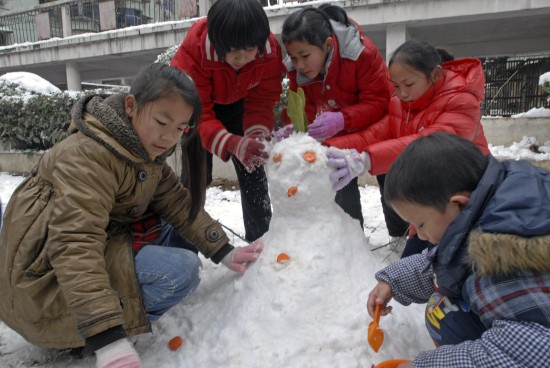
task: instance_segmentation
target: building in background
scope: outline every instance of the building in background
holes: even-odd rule
[[[39,75],[61,88],[80,89],[86,83],[109,83],[131,77],[145,64],[155,61],[158,55],[174,45],[179,45],[196,17],[206,15],[212,0],[0,0],[0,74],[12,71],[27,71]],[[550,1],[482,0],[335,0],[330,2],[345,8],[349,16],[357,22],[387,58],[396,47],[408,39],[422,39],[438,47],[445,48],[457,57],[477,57],[483,60],[486,75],[486,98],[482,107],[484,114],[505,116],[547,105],[547,96],[538,85],[538,76],[550,71]],[[308,5],[307,0],[258,0],[265,6],[273,33],[278,34],[288,14]]]

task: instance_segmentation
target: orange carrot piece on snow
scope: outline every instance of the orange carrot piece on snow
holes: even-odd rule
[[[311,163],[315,161],[316,160],[316,156],[315,152],[311,151],[306,151],[308,152],[305,152],[303,157],[305,161]]]
[[[168,345],[169,349],[173,351],[175,351],[179,349],[182,345],[183,344],[183,340],[180,336],[176,336],[169,340]]]
[[[289,198],[293,196],[297,193],[298,189],[296,186],[293,186],[289,188],[287,193]]]
[[[277,262],[280,263],[285,263],[290,261],[290,257],[285,253],[280,253],[277,258]]]

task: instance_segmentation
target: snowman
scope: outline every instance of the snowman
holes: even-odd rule
[[[335,170],[328,166],[327,148],[305,133],[295,133],[281,142],[269,144],[270,157],[265,166],[268,180],[273,213],[269,229],[263,237],[264,249],[257,261],[251,264],[245,274],[228,280],[225,268],[219,268],[219,277],[210,284],[215,286],[207,290],[199,288],[197,299],[202,305],[215,306],[215,313],[190,301],[185,318],[176,329],[186,331],[186,348],[182,352],[177,366],[217,368],[228,367],[240,368],[277,367],[293,368],[324,367],[371,367],[372,363],[391,358],[411,356],[412,351],[405,335],[386,338],[383,347],[377,355],[369,346],[367,339],[368,324],[371,320],[365,306],[369,291],[375,286],[374,273],[381,268],[380,259],[376,259],[358,222],[345,213],[335,202],[335,193],[329,175]],[[391,320],[383,320],[382,328],[410,327],[422,312],[414,313],[401,313]],[[176,330],[173,326],[165,326],[166,330]]]

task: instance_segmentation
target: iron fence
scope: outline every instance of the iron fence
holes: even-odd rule
[[[61,3],[57,2],[51,5],[45,3],[31,10],[7,14],[0,16],[0,46],[29,42],[34,42],[38,41],[37,23],[36,16],[43,13],[49,13],[50,37],[63,37],[62,10],[63,6],[69,6],[70,13],[71,31],[73,35],[85,33],[101,32],[101,20],[99,8],[100,0],[74,0]],[[176,0],[115,0],[115,7],[116,29],[152,23],[185,19],[198,14],[198,2],[195,3],[191,0],[185,4],[196,5],[196,14],[189,16],[182,16],[182,11],[176,11]],[[193,13],[193,9],[186,8],[186,13]]]
[[[489,116],[509,116],[529,111],[533,108],[550,107],[548,103],[548,94],[544,92],[538,84],[540,75],[550,71],[550,55],[544,55],[542,56],[518,57],[500,57],[481,59],[485,73],[485,99],[482,104],[482,114]]]

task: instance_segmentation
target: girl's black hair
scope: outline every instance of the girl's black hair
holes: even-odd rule
[[[194,109],[188,126],[193,127],[187,135],[187,140],[198,140],[199,144],[182,145],[182,157],[186,157],[182,161],[186,167],[182,170],[194,174],[188,176],[186,186],[190,191],[192,200],[190,218],[194,220],[204,205],[206,186],[206,163],[204,151],[201,146],[196,127],[200,123],[201,107],[201,101],[195,85],[191,78],[184,72],[177,69],[161,63],[155,63],[145,66],[133,80],[129,93],[135,96],[139,114],[146,105],[164,97],[178,95]]]
[[[442,64],[444,62],[454,60],[454,57],[444,49],[437,49],[428,43],[420,40],[409,40],[399,46],[393,53],[388,63],[388,67],[392,65],[393,62],[397,61],[403,65],[407,65],[423,73],[431,81],[431,74],[435,67]]]
[[[208,12],[207,17],[208,36],[218,56],[223,60],[230,49],[242,50],[254,47],[262,54],[267,40],[270,33],[269,22],[266,13],[258,0],[216,0]]]
[[[443,212],[452,196],[461,192],[473,192],[476,188],[484,173],[488,163],[488,157],[483,154],[477,145],[462,137],[449,133],[438,132],[418,138],[409,144],[393,163],[386,174],[384,190],[384,200],[391,205],[396,202],[407,202],[438,209]]]
[[[323,48],[325,42],[328,37],[332,36],[333,30],[329,20],[331,19],[347,26],[351,25],[346,12],[343,8],[329,4],[323,4],[317,8],[309,7],[293,13],[287,18],[283,24],[281,36],[283,44],[287,44],[296,41],[305,41],[310,44],[318,47]]]

